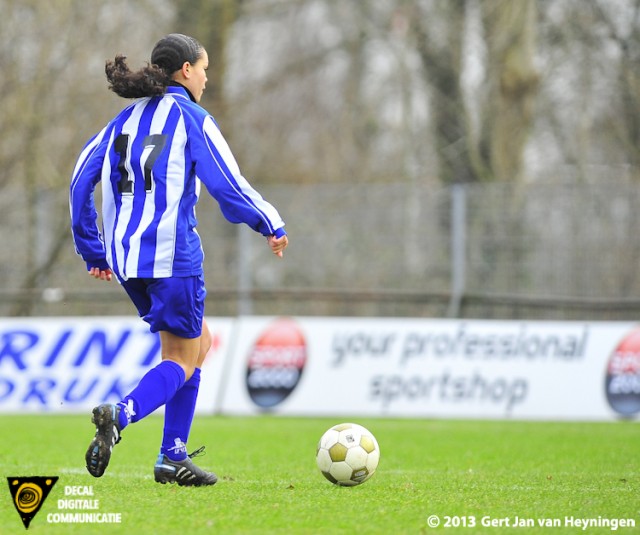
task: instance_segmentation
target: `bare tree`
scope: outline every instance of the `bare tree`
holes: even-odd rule
[[[304,286],[319,283],[373,287],[386,277],[407,288],[445,288],[448,280],[449,184],[469,181],[469,260],[476,263],[476,288],[508,292],[525,287],[538,292],[552,278],[581,295],[592,291],[594,278],[609,291],[631,292],[638,284],[635,269],[640,251],[626,233],[638,226],[638,212],[632,208],[640,165],[640,84],[637,67],[640,56],[640,0],[139,0],[65,0],[0,0],[1,129],[0,153],[0,256],[4,295],[20,291],[23,302],[12,307],[0,300],[1,313],[28,314],[46,287],[80,288],[91,283],[74,253],[68,226],[67,190],[72,167],[83,143],[126,103],[105,89],[104,61],[118,53],[126,54],[133,69],[148,60],[151,46],[162,35],[175,30],[196,36],[210,52],[209,85],[202,104],[215,115],[246,176],[255,183],[286,184],[274,189],[290,201],[296,231],[304,235],[296,267],[286,276]],[[620,194],[615,207],[607,206],[608,188],[580,194],[532,187],[546,177],[556,182],[569,176],[585,182],[618,181]],[[233,253],[208,260],[215,272],[209,279],[228,289],[235,281]],[[336,235],[335,258],[315,256],[323,246],[316,226],[319,219]],[[379,222],[402,237],[402,247],[378,249]],[[597,243],[603,242],[612,264],[592,261]],[[206,231],[231,252],[235,244],[214,227]],[[548,208],[553,206],[553,233],[545,226]],[[90,292],[114,292],[106,285],[97,285]],[[287,189],[287,184],[319,185]]]
[[[616,7],[601,0],[591,0],[594,9],[605,28],[604,39],[609,40],[617,49],[619,56],[618,69],[616,79],[618,90],[617,106],[614,107],[615,113],[605,119],[607,129],[611,134],[612,144],[620,146],[625,156],[624,161],[636,169],[640,167],[640,98],[640,77],[638,65],[640,61],[640,0],[636,0],[626,5]]]
[[[266,4],[247,2],[232,39],[230,101],[236,103],[239,122],[260,126],[292,154],[292,161],[277,175],[288,176],[287,169],[316,180],[364,180],[415,179],[420,168],[423,179],[435,169],[442,183],[486,179],[519,180],[523,167],[523,155],[531,128],[539,77],[534,65],[537,15],[535,0],[514,3],[508,0],[401,0],[381,2],[326,2],[275,2]],[[485,86],[470,103],[465,92],[465,47],[470,9],[475,5],[479,11],[486,54],[484,65]],[[259,165],[263,169],[279,169],[278,161],[262,159]],[[269,158],[271,151],[251,148],[252,157]],[[260,29],[281,28],[281,34],[271,33],[269,42]],[[480,126],[473,129],[472,113],[480,117]],[[253,70],[246,62],[261,62]]]
[[[36,0],[0,0],[3,80],[3,99],[0,111],[0,128],[11,135],[4,136],[0,154],[0,185],[9,210],[14,210],[3,229],[4,276],[12,288],[32,289],[46,286],[49,275],[60,265],[61,255],[71,258],[74,253],[69,230],[67,193],[73,164],[84,142],[104,125],[114,111],[123,105],[115,95],[109,95],[104,77],[104,61],[118,52],[134,54],[133,62],[142,61],[157,36],[158,29],[172,12],[170,3],[146,1],[134,4],[121,0],[105,3],[94,0],[62,2],[40,2]],[[27,299],[12,309],[11,314],[27,314],[34,302]],[[16,249],[11,243],[21,243],[23,255],[12,253]],[[75,267],[82,273],[82,267],[76,263]]]
[[[538,173],[546,176],[563,175],[576,176],[583,180],[623,180],[640,176],[638,149],[640,125],[640,95],[637,64],[640,57],[640,3],[636,0],[623,0],[616,2],[600,0],[558,2],[553,0],[540,0],[540,62],[542,73],[539,110],[533,135],[533,151],[546,157],[538,159]]]
[[[209,64],[207,90],[203,96],[202,105],[213,113],[221,124],[226,125],[224,118],[227,108],[225,100],[224,84],[227,62],[227,41],[233,25],[239,16],[242,0],[174,0],[176,12],[174,31],[191,35],[200,41],[208,52]]]
[[[522,178],[525,148],[532,129],[540,78],[534,63],[536,53],[537,13],[536,0],[522,0],[518,2],[507,0],[484,0],[481,5],[488,46],[487,76],[489,93],[485,108],[486,112],[483,118],[483,132],[487,133],[485,139],[480,140],[481,152],[486,156],[491,175],[499,180],[518,180]]]

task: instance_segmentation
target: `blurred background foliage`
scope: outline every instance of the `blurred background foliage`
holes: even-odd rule
[[[183,32],[200,39],[210,55],[209,83],[201,104],[215,116],[247,179],[282,211],[298,250],[286,267],[264,268],[260,259],[249,274],[251,289],[288,287],[375,291],[397,289],[412,293],[450,293],[451,265],[449,187],[464,183],[473,194],[464,262],[468,263],[467,288],[495,293],[618,299],[640,296],[635,274],[637,228],[633,203],[640,172],[640,0],[137,0],[0,0],[0,130],[1,313],[13,315],[44,313],[37,306],[84,287],[106,294],[117,290],[99,288],[83,278],[83,266],[74,256],[68,225],[67,188],[74,163],[83,144],[127,103],[106,89],[104,61],[122,52],[134,69],[148,61],[153,44],[166,33]],[[236,239],[202,199],[207,228],[213,219],[222,230],[210,234],[220,254],[208,260],[210,287],[232,295],[239,284]],[[370,243],[361,236],[384,234],[387,227],[397,233]],[[386,257],[386,238],[405,243]],[[443,309],[413,308],[406,313],[441,314]],[[343,310],[321,307],[300,313],[334,313]],[[390,188],[402,188],[396,204],[390,204]],[[374,263],[380,263],[380,273],[368,277]],[[69,306],[54,313],[85,312]],[[488,215],[479,217],[477,205],[485,206]],[[469,314],[492,315],[481,307]],[[335,260],[318,260],[319,251]],[[602,268],[604,257],[615,265]],[[543,236],[546,246],[534,249]]]

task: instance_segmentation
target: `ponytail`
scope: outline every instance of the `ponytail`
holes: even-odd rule
[[[135,98],[157,96],[164,94],[171,80],[171,76],[156,64],[148,64],[136,72],[132,72],[126,62],[126,56],[121,55],[117,55],[114,61],[108,60],[105,65],[105,72],[109,85],[109,89],[124,98]]]

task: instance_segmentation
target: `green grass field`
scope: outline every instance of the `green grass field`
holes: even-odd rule
[[[634,519],[636,527],[619,527],[616,533],[640,533],[640,425],[636,423],[563,423],[381,419],[355,419],[376,434],[382,454],[377,473],[363,485],[352,488],[333,487],[315,467],[315,447],[320,436],[329,426],[349,419],[254,417],[196,417],[189,448],[207,445],[207,455],[196,459],[202,467],[215,470],[221,480],[212,488],[184,488],[154,483],[152,473],[163,421],[155,415],[127,429],[114,452],[107,474],[94,480],[84,469],[84,453],[94,431],[88,416],[0,416],[2,433],[0,468],[4,490],[0,492],[0,534],[25,532],[8,489],[7,476],[59,476],[59,480],[29,528],[29,533],[109,534],[288,533],[294,534],[339,533],[611,533],[611,527],[566,526],[566,517],[597,519]],[[58,499],[64,499],[65,486],[90,486],[102,513],[121,513],[121,524],[49,524],[48,514],[78,512],[58,509]],[[515,517],[536,522],[536,527],[512,527]],[[539,527],[537,521],[558,519],[562,527]],[[430,527],[431,515],[438,515],[440,526]],[[487,517],[503,527],[486,527]]]

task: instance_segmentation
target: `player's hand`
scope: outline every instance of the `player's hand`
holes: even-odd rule
[[[287,247],[288,243],[288,239],[287,235],[284,235],[279,238],[277,238],[273,235],[267,237],[268,243],[273,253],[281,258],[283,257],[283,250]]]
[[[102,270],[96,267],[93,267],[89,270],[89,274],[94,278],[106,281],[112,281],[112,271],[109,269]]]

